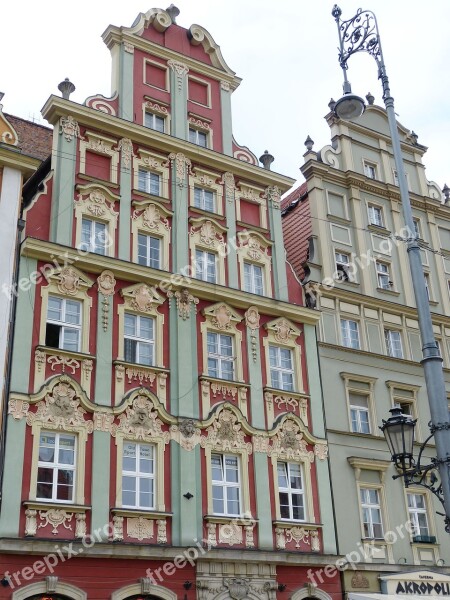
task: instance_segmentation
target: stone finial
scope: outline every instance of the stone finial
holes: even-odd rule
[[[269,150],[265,150],[263,155],[259,158],[259,160],[263,165],[265,169],[270,170],[270,166],[273,161],[274,161],[274,157],[267,151]]]
[[[336,105],[336,101],[332,98],[331,98],[328,104],[328,106],[331,112],[335,112],[334,111]]]
[[[309,135],[308,135],[304,143],[304,144],[306,147],[308,152],[312,150],[314,143],[314,142]]]
[[[450,198],[450,189],[447,184],[444,184],[444,186],[442,190],[443,193],[445,198],[445,204],[447,204]]]
[[[412,141],[414,145],[417,145],[418,140],[418,136],[413,130],[410,135]]]
[[[180,14],[180,10],[173,4],[171,4],[167,9],[166,7],[166,11],[169,15],[173,24],[176,24],[176,17]]]
[[[69,78],[65,78],[65,80],[61,82],[58,86],[58,88],[61,92],[64,99],[69,99],[70,95],[76,90],[75,85],[71,82],[70,82]]]
[[[374,99],[375,99],[373,95],[369,92],[368,93],[366,96],[366,99],[369,105],[373,105],[374,103]]]
[[[0,102],[1,102],[5,94],[3,93],[5,92],[0,92]]]

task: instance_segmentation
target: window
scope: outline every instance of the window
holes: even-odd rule
[[[282,519],[301,521],[306,521],[306,516],[304,492],[303,475],[301,465],[296,463],[277,462],[278,486],[280,509],[280,515]]]
[[[360,349],[359,330],[358,324],[356,321],[345,319],[341,319],[341,326],[342,342],[344,346],[349,348]]]
[[[207,282],[216,283],[217,279],[216,258],[216,254],[208,251],[196,249],[195,254],[196,263],[195,266],[195,274],[196,278]]]
[[[352,432],[357,433],[370,434],[370,429],[369,408],[368,403],[369,401],[368,396],[362,394],[358,394],[350,392],[349,394],[351,429]]]
[[[164,118],[160,116],[150,112],[145,112],[144,123],[145,126],[156,131],[164,133],[165,126],[165,122]]]
[[[90,252],[97,253],[102,255],[106,255],[107,239],[107,228],[106,224],[83,217],[82,219],[81,238],[80,249]]]
[[[158,269],[161,268],[161,240],[152,236],[142,234],[138,234],[138,262],[139,264]]]
[[[368,208],[369,223],[380,227],[384,227],[383,212],[382,208],[378,206],[373,205],[369,205]]]
[[[429,300],[431,299],[430,292],[430,276],[428,273],[424,273],[424,280],[427,297],[428,301]]]
[[[206,133],[193,128],[189,128],[189,142],[193,143],[206,148],[207,146],[207,135]]]
[[[414,218],[413,221],[414,229],[414,233],[417,238],[420,239],[422,238],[421,232],[421,228],[420,221],[418,218]]]
[[[139,168],[138,175],[138,190],[154,195],[159,196],[160,194],[160,175],[151,171]]]
[[[212,212],[216,211],[215,210],[215,201],[214,194],[212,191],[197,187],[194,187],[194,206],[201,209]]]
[[[292,353],[290,349],[271,345],[270,344],[269,349],[270,368],[271,386],[274,388],[289,391],[294,391],[294,371],[292,361]]]
[[[376,165],[369,163],[364,162],[364,173],[368,178],[372,179],[376,179],[377,173],[376,169]]]
[[[385,339],[387,354],[392,357],[403,358],[403,351],[402,346],[401,335],[399,331],[385,329]]]
[[[394,169],[393,171],[394,183],[397,186],[399,186],[399,183],[397,170]]]
[[[424,494],[407,492],[407,501],[409,517],[413,527],[413,537],[430,536],[427,512],[426,499]]]
[[[377,278],[377,282],[378,288],[386,290],[391,290],[393,283],[391,280],[390,272],[388,264],[382,262],[376,261],[375,265],[376,267]]]
[[[336,279],[339,281],[349,281],[351,280],[349,271],[350,259],[349,255],[338,251],[335,252],[336,274]]]
[[[244,287],[245,291],[250,292],[255,294],[264,295],[263,270],[262,266],[257,265],[250,263],[244,262]]]
[[[124,441],[123,446],[122,479],[122,506],[130,508],[151,509],[155,508],[155,449],[153,445],[136,443]]]
[[[59,433],[42,431],[40,435],[36,498],[39,500],[50,500],[56,502],[74,502],[75,471],[75,458],[76,440],[74,435]]]
[[[375,489],[360,487],[360,496],[362,515],[363,532],[364,538],[375,539],[383,539],[383,529],[381,511],[379,496],[379,491]]]
[[[234,364],[235,358],[233,354],[233,336],[210,332],[207,333],[207,334],[208,362],[208,375],[212,377],[229,380],[234,380]]]
[[[124,351],[125,361],[150,366],[155,364],[154,359],[154,320],[153,318],[125,313],[124,342]]]
[[[81,302],[74,300],[64,299],[52,296],[48,296],[48,304],[46,330],[45,342],[46,346],[68,350],[74,352],[78,352],[80,348],[81,326]]]
[[[240,474],[239,469],[239,461],[238,456],[217,454],[211,454],[211,460],[212,482],[212,490],[213,512],[217,515],[238,516],[241,512],[240,508],[241,504]]]

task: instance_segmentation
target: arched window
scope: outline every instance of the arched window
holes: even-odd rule
[[[59,594],[50,594],[46,593],[44,594],[39,594],[28,597],[26,600],[71,600],[68,596],[64,596]]]

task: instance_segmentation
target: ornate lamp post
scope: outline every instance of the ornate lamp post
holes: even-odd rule
[[[350,84],[347,78],[348,59],[357,52],[367,52],[375,59],[378,69],[378,77],[382,82],[383,98],[387,113],[405,223],[409,232],[406,241],[422,343],[423,365],[431,417],[430,428],[431,434],[421,448],[417,462],[413,460],[414,421],[397,409],[391,411],[392,415],[381,428],[386,437],[393,460],[400,472],[395,478],[402,477],[406,487],[412,484],[424,486],[435,494],[443,505],[446,531],[450,532],[450,436],[449,413],[442,366],[442,360],[434,335],[419,246],[413,220],[394,108],[394,100],[391,94],[383,56],[376,17],[372,12],[359,9],[353,17],[345,21],[341,19],[342,11],[336,4],[331,12],[338,26],[339,44],[339,61],[344,75],[343,96],[336,104],[334,110],[338,117],[344,119],[352,119],[361,116],[365,107],[364,100],[352,93]],[[436,446],[436,458],[431,459],[431,465],[422,466],[420,462],[425,445],[434,435]]]

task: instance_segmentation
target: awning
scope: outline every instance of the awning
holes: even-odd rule
[[[349,592],[348,595],[348,600],[397,600],[401,599],[408,600],[423,600],[424,597],[429,598],[434,598],[434,596],[425,595],[407,594],[393,594],[371,593],[357,593]]]

